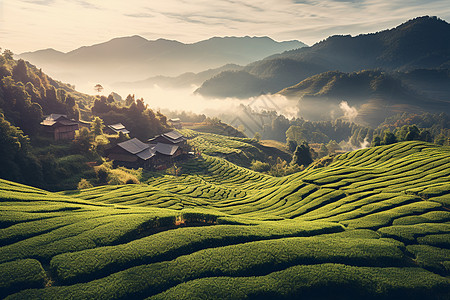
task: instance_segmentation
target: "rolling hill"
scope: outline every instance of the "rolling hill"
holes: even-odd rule
[[[0,295],[9,299],[82,299],[91,298],[114,299],[190,299],[197,298],[220,299],[292,299],[362,299],[447,299],[450,294],[450,243],[450,185],[450,149],[421,142],[404,142],[396,144],[365,149],[336,156],[330,165],[320,168],[310,167],[303,172],[284,177],[272,177],[237,166],[222,158],[204,154],[183,163],[181,176],[163,176],[150,178],[147,184],[98,187],[84,190],[53,193],[0,179],[1,203],[0,228]],[[244,142],[235,137],[232,145],[226,140],[216,147],[236,149]]]
[[[96,82],[100,81],[111,83],[121,81],[134,81],[158,75],[173,76],[188,72],[200,72],[212,68],[216,68],[230,63],[239,64],[246,64],[273,54],[306,46],[306,45],[298,41],[277,42],[268,37],[217,37],[191,44],[186,44],[176,41],[161,39],[151,41],[139,36],[117,38],[95,45],[82,47],[66,53],[59,52],[53,49],[40,50],[35,52],[21,53],[20,57],[41,66],[49,73],[62,79],[77,83],[80,78]]]
[[[255,77],[261,85],[265,86],[265,93],[276,93],[282,89],[295,84],[313,75],[328,71],[338,70],[342,72],[351,72],[369,69],[381,69],[385,71],[410,71],[416,69],[426,69],[447,68],[450,61],[450,24],[435,17],[426,16],[410,20],[395,28],[375,33],[353,36],[332,36],[312,46],[284,52],[247,65],[242,71],[252,75],[249,86],[244,95],[257,95],[261,93],[261,89],[259,85],[253,83]],[[244,97],[240,88],[235,89],[232,72],[226,71],[205,82],[198,92],[208,96],[223,96],[221,91],[228,90],[227,97]],[[245,81],[239,85],[246,86]]]
[[[446,72],[434,70],[427,70],[407,72],[398,72],[392,75],[386,72],[365,70],[357,72],[347,73],[336,71],[331,71],[312,76],[293,86],[281,90],[279,94],[298,101],[302,116],[311,119],[325,119],[330,116],[325,116],[331,111],[335,111],[335,117],[338,117],[340,103],[345,100],[350,106],[355,107],[358,111],[355,121],[361,124],[376,127],[387,118],[397,113],[418,113],[429,112],[438,113],[443,112],[450,113],[450,102],[433,99],[429,94],[419,92],[420,87],[419,82],[424,82],[427,76],[420,73],[435,75],[430,77],[427,82],[433,81],[433,77],[441,78],[441,82],[436,80],[436,84],[444,86]],[[437,88],[435,96],[441,91]],[[423,84],[424,90],[427,85]],[[321,109],[317,110],[318,105]],[[432,86],[427,88],[432,89]]]

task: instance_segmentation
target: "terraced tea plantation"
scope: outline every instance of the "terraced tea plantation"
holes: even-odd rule
[[[421,142],[405,142],[346,153],[336,157],[328,167],[307,169],[303,172],[284,177],[273,177],[238,166],[222,158],[205,154],[182,164],[182,175],[154,177],[142,185],[104,186],[85,190],[52,193],[0,179],[0,297],[8,299],[328,299],[450,299],[450,149]],[[233,148],[247,147],[245,141],[236,139],[233,146],[199,135],[196,143],[223,153]]]

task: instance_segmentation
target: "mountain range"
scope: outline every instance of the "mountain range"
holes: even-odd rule
[[[267,37],[218,37],[192,44],[187,44],[162,39],[150,41],[138,36],[119,38],[101,44],[85,47],[66,53],[48,49],[19,55],[37,64],[52,74],[65,70],[66,74],[59,73],[58,78],[74,83],[83,82],[105,82],[123,90],[147,89],[157,85],[163,88],[189,88],[194,85],[199,87],[195,92],[206,97],[223,98],[231,97],[242,98],[278,93],[293,100],[292,105],[299,105],[300,116],[315,120],[334,118],[345,113],[340,107],[341,101],[347,101],[348,105],[358,110],[357,122],[375,126],[394,113],[409,112],[450,112],[450,24],[436,17],[423,16],[410,20],[394,28],[374,33],[355,36],[346,35],[332,36],[309,47],[298,41],[277,42]],[[78,76],[79,81],[72,77]]]
[[[292,99],[297,99],[301,116],[311,120],[323,120],[332,117],[329,112],[334,112],[334,118],[346,112],[339,108],[343,101],[355,109],[353,119],[357,123],[375,127],[384,121],[384,119],[396,113],[422,113],[427,111],[437,113],[444,111],[450,112],[450,101],[438,100],[423,92],[413,88],[414,79],[418,77],[418,82],[422,81],[423,77],[417,75],[418,71],[410,72],[397,72],[393,74],[376,70],[366,70],[349,73],[337,71],[331,71],[312,76],[293,86],[284,89],[277,93]],[[427,74],[433,74],[437,72],[428,70]]]
[[[262,60],[246,65],[238,74],[234,71],[225,71],[204,82],[197,92],[205,96],[224,97],[246,97],[263,93],[275,93],[285,88],[296,84],[309,77],[323,72],[337,70],[344,72],[352,72],[367,69],[381,69],[387,71],[411,71],[415,69],[446,69],[450,67],[450,24],[436,17],[425,16],[410,20],[395,28],[375,33],[359,35],[354,37],[349,35],[332,36],[310,47],[305,47],[270,56]],[[236,75],[241,79],[236,81]]]
[[[299,41],[291,41],[277,42],[268,37],[217,37],[191,44],[185,44],[177,41],[162,39],[151,41],[139,36],[132,36],[113,39],[107,42],[81,48],[65,53],[50,49],[41,50],[33,52],[22,53],[18,56],[44,68],[47,72],[63,80],[76,81],[80,79],[98,82],[136,81],[153,76],[175,76],[187,72],[199,72],[212,68],[216,68],[226,64],[246,64],[274,54],[307,46]]]

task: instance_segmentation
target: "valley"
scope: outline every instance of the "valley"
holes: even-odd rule
[[[217,1],[213,4],[174,0],[150,3],[132,1],[11,1],[0,4],[0,106],[0,299],[287,299],[450,300],[450,87],[450,8],[444,0],[403,3],[399,1]]]

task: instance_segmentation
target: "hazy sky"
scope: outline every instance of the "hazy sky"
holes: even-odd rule
[[[136,0],[0,0],[0,47],[10,49],[16,53],[47,48],[52,48],[66,52],[84,45],[90,45],[106,41],[112,38],[121,36],[140,35],[151,40],[160,38],[175,39],[185,43],[194,42],[214,36],[270,36],[277,41],[296,39],[311,45],[333,34],[355,34],[373,32],[395,26],[411,18],[424,15],[437,16],[448,21],[450,20],[450,0],[328,0],[324,1],[308,0],[164,0],[156,1]]]

